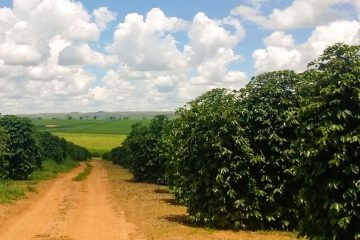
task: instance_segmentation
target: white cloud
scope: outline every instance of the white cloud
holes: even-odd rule
[[[107,57],[100,53],[91,49],[89,45],[85,43],[76,43],[69,46],[67,47],[62,50],[59,55],[59,64],[62,65],[66,66],[73,65],[95,65],[104,66],[108,65],[111,61],[110,57]]]
[[[284,33],[285,32],[279,31],[275,31],[269,36],[265,38],[263,42],[264,42],[266,46],[272,46],[289,48],[293,47],[295,43],[295,41],[292,35]]]
[[[359,12],[359,0],[294,0],[291,5],[283,9],[274,9],[269,15],[265,16],[261,14],[261,10],[259,6],[253,7],[245,5],[241,5],[231,11],[232,15],[240,16],[241,18],[255,23],[265,28],[281,30],[293,29],[303,27],[313,27],[329,23],[338,20],[346,20],[350,19],[353,13],[349,8],[338,7],[339,4],[350,4],[356,7],[357,5]]]
[[[318,57],[326,47],[338,42],[342,42],[353,45],[356,44],[360,44],[360,21],[336,21],[326,25],[317,27],[313,30],[311,35],[305,43],[294,45],[293,38],[291,35],[280,32],[274,32],[264,40],[266,48],[262,49],[258,49],[253,52],[254,64],[256,73],[284,69],[293,69],[299,71],[305,70],[308,63]]]
[[[84,70],[86,65],[93,64],[104,66],[111,62],[109,58],[90,48],[89,43],[98,40],[102,29],[111,19],[111,12],[101,8],[97,10],[96,16],[88,13],[81,3],[68,0],[14,0],[12,8],[0,8],[0,81],[1,85],[0,92],[1,109],[6,112],[17,113],[41,110],[42,111],[60,111],[78,105],[83,99],[95,82],[95,77],[90,73]],[[71,47],[73,58],[66,58],[66,52]],[[61,63],[67,64],[59,65],[59,56]],[[64,102],[68,103],[65,107]]]
[[[239,87],[245,84],[247,76],[242,72],[229,70],[231,64],[239,60],[240,56],[236,55],[234,50],[245,35],[245,31],[239,21],[231,17],[220,20],[211,19],[203,13],[196,14],[191,22],[186,22],[181,19],[166,16],[160,9],[155,8],[149,11],[145,17],[135,13],[126,15],[124,23],[120,23],[114,34],[114,42],[106,49],[118,58],[117,79],[121,79],[121,86],[125,82],[132,86],[131,95],[122,100],[134,107],[144,110],[151,108],[166,109],[175,109],[185,102],[214,87]],[[174,34],[180,32],[187,32],[189,43],[182,47],[178,45]],[[115,97],[113,84],[110,84],[108,78],[104,78],[105,85],[102,91]]]
[[[189,41],[190,39],[189,45],[186,49],[187,56],[191,58],[192,64],[196,64],[203,61],[207,58],[211,57],[217,54],[218,50],[221,48],[232,49],[236,47],[239,42],[245,35],[245,31],[242,27],[240,23],[236,20],[232,18],[227,18],[222,21],[210,19],[203,13],[198,13],[194,18],[188,33]],[[228,31],[225,27],[226,25],[230,25],[236,28],[235,33]]]
[[[108,51],[118,57],[120,61],[132,68],[142,70],[165,70],[170,69],[183,68],[186,64],[185,60],[181,52],[177,49],[176,40],[170,33],[173,32],[184,29],[186,23],[182,20],[174,17],[167,17],[160,9],[154,8],[148,12],[144,20],[143,16],[136,13],[128,14],[125,19],[125,22],[119,24],[118,28],[114,34],[114,42],[108,47]]]
[[[242,87],[246,81],[247,77],[245,73],[238,71],[228,71],[227,67],[232,62],[237,60],[238,58],[231,49],[220,48],[214,56],[210,59],[208,59],[202,63],[197,67],[197,76],[192,78],[191,77],[191,82],[195,84],[207,84],[220,86],[225,83],[236,84],[238,88]]]
[[[107,7],[99,7],[101,8],[94,9],[93,14],[95,18],[95,21],[98,26],[100,29],[101,30],[105,29],[108,24],[109,23],[115,20],[117,15],[116,13],[109,10],[108,9]]]
[[[10,42],[6,42],[8,43],[0,44],[0,59],[2,59],[6,64],[11,65],[32,65],[37,63],[41,60],[41,56],[39,52],[38,52],[30,46],[29,45],[21,44],[17,44]]]
[[[192,20],[188,21],[175,17],[166,16],[164,12],[157,8],[152,9],[144,16],[137,13],[128,14],[114,31],[113,40],[104,50],[98,42],[101,33],[111,21],[115,20],[117,14],[104,7],[98,8],[89,13],[80,2],[68,0],[15,0],[12,8],[0,8],[0,86],[0,103],[1,111],[7,113],[21,113],[41,111],[92,111],[100,109],[117,111],[122,110],[144,110],[175,109],[197,96],[212,88],[219,87],[240,88],[246,81],[247,77],[245,73],[232,69],[232,65],[242,58],[235,50],[245,35],[245,30],[238,19],[229,16],[222,19],[211,19],[203,13],[196,14]],[[95,74],[98,69],[106,74],[97,80]],[[86,71],[90,68],[94,73]],[[181,36],[181,42],[177,39]]]

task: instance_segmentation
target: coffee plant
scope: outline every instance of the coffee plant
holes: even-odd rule
[[[236,103],[238,96],[236,92],[230,92],[224,89],[214,89],[204,94],[177,111],[177,117],[172,124],[172,129],[167,138],[169,149],[170,157],[167,169],[170,189],[179,203],[183,204],[188,208],[189,220],[196,224],[218,227],[235,228],[254,228],[253,221],[259,214],[259,203],[253,201],[259,190],[253,177],[254,167],[264,160],[254,155],[252,150],[241,126],[236,108]]]
[[[239,102],[240,114],[238,115],[240,123],[243,127],[247,138],[254,153],[263,157],[263,161],[256,169],[253,174],[257,186],[261,192],[253,201],[258,202],[260,215],[257,220],[257,228],[293,229],[297,226],[299,215],[297,204],[297,194],[300,181],[295,181],[295,169],[298,163],[294,158],[294,152],[291,147],[291,143],[295,138],[295,131],[298,127],[298,123],[292,116],[291,112],[299,107],[300,99],[299,93],[300,79],[299,75],[292,71],[278,71],[261,74],[253,78],[242,91],[245,97],[241,98]]]
[[[165,173],[165,160],[163,152],[165,151],[164,145],[161,142],[162,136],[166,130],[168,119],[162,115],[154,117],[151,121],[149,126],[145,126],[140,123],[133,125],[130,133],[126,140],[123,142],[122,146],[112,150],[110,155],[113,162],[124,166],[130,169],[133,172],[135,181],[149,182],[161,184],[166,184]]]
[[[34,128],[34,127],[29,119],[12,116],[4,116],[0,118],[0,125],[8,137],[5,143],[8,147],[10,153],[5,156],[5,161],[8,161],[9,165],[8,170],[8,177],[14,179],[27,179],[28,175],[40,167],[43,159],[42,150],[37,133]]]
[[[8,145],[7,147],[9,140],[8,141],[8,136],[6,133],[3,128],[0,127],[0,179],[7,178],[9,173],[8,171],[9,165],[9,161],[8,156],[9,152]]]
[[[302,106],[298,112],[298,120],[300,124],[297,143],[294,148],[299,150],[300,167],[297,173],[298,177],[304,181],[302,186],[301,197],[305,207],[305,216],[301,219],[300,232],[312,239],[326,240],[331,239],[360,239],[360,98],[360,46],[350,46],[342,44],[337,44],[326,49],[322,55],[315,61],[309,64],[310,70],[304,73],[303,77],[306,84],[304,85]]]

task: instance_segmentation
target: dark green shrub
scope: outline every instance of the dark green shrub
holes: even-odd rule
[[[295,148],[299,150],[299,156],[301,165],[297,173],[298,177],[304,181],[301,197],[305,204],[305,215],[301,222],[301,234],[306,235],[311,239],[327,240],[332,239],[360,239],[360,152],[360,46],[350,46],[342,44],[337,44],[326,49],[322,55],[314,62],[309,65],[313,69],[303,74],[305,85],[303,92],[303,99],[302,106],[298,112],[300,127],[298,134],[298,140]]]
[[[165,150],[161,141],[162,135],[164,134],[168,121],[167,117],[162,115],[154,117],[148,126],[145,126],[140,123],[134,124],[128,137],[126,138],[121,147],[114,148],[110,153],[111,159],[115,164],[119,164],[130,169],[134,175],[134,179],[137,181],[149,182],[162,184],[166,183],[165,174],[165,160],[163,153]]]
[[[59,163],[63,162],[66,158],[66,154],[62,139],[54,135],[53,135],[49,132],[44,131],[39,133],[40,137],[40,142],[42,146],[43,150],[43,154],[46,160],[47,159],[52,159]]]
[[[125,148],[120,146],[113,148],[110,152],[110,160],[114,163],[112,164],[117,164],[122,166],[126,168],[130,168],[129,164],[126,164],[125,161],[125,157],[122,153]],[[125,140],[126,142],[126,139]]]
[[[64,140],[65,142],[65,151],[67,155],[68,156],[72,159],[76,161],[85,161],[91,158],[91,153],[85,148],[77,145],[71,142],[68,142]]]
[[[111,152],[106,152],[102,154],[101,157],[103,160],[111,160]]]
[[[168,118],[164,115],[160,115],[154,117],[151,121],[149,126],[141,127],[137,128],[137,135],[136,139],[131,139],[133,144],[130,149],[133,153],[132,156],[134,156],[132,160],[131,169],[134,174],[134,179],[138,181],[143,181],[161,184],[166,184],[165,173],[165,168],[166,160],[163,156],[164,149],[161,140],[162,136],[165,132],[166,127],[168,122]]]
[[[226,228],[254,228],[252,219],[256,219],[260,213],[258,211],[258,202],[254,202],[255,196],[260,193],[253,175],[253,171],[264,160],[255,156],[240,124],[236,104],[239,96],[235,93],[222,89],[214,89],[204,94],[177,111],[177,118],[173,120],[172,127],[167,137],[169,163],[167,169],[170,189],[175,196],[176,200],[187,207],[190,221],[196,224]]]
[[[28,175],[37,169],[41,168],[41,163],[43,158],[41,153],[42,151],[37,134],[30,120],[25,118],[21,118],[14,116],[5,116],[0,119],[0,125],[8,136],[7,145],[9,149],[9,154],[4,158],[9,162],[9,166],[8,170],[10,178],[15,179],[27,179]]]
[[[79,146],[67,141],[63,138],[54,135],[49,132],[44,131],[39,133],[40,141],[43,150],[43,154],[46,159],[53,159],[58,163],[62,163],[65,159],[69,158],[75,161],[84,161],[91,158],[91,154],[86,148]]]
[[[0,129],[0,179],[7,178],[9,173],[9,161],[8,157],[9,153],[8,144],[9,141],[8,136],[1,126]]]
[[[294,151],[291,147],[291,143],[295,138],[295,131],[299,125],[291,113],[300,105],[299,87],[301,81],[299,75],[292,71],[276,71],[267,73],[261,74],[253,78],[245,88],[241,90],[244,97],[240,99],[239,104],[240,111],[239,118],[240,123],[243,127],[252,149],[255,154],[263,157],[263,162],[255,170],[252,177],[256,180],[256,185],[260,192],[254,199],[253,203],[258,205],[259,214],[256,220],[252,223],[259,229],[267,228],[283,229],[288,230],[297,227],[300,212],[299,214],[297,203],[297,198],[300,182],[295,181],[295,169],[298,163],[294,158]]]

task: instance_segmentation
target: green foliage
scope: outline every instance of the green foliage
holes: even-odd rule
[[[68,158],[59,163],[54,160],[50,159],[45,160],[42,164],[42,165],[41,169],[35,171],[29,175],[29,180],[36,180],[34,181],[50,179],[55,178],[58,173],[63,173],[67,172],[71,170],[75,167],[79,165],[79,163]]]
[[[301,166],[298,171],[298,177],[304,181],[301,197],[305,204],[305,215],[301,222],[301,234],[306,235],[311,239],[360,239],[360,172],[359,168],[360,148],[360,46],[350,46],[342,44],[337,44],[326,49],[320,57],[309,65],[312,69],[304,73],[303,77],[305,80],[302,106],[297,113],[300,124],[297,143],[293,148],[298,149]]]
[[[168,117],[160,115],[153,118],[148,126],[138,123],[134,124],[129,135],[123,143],[121,147],[113,149],[111,152],[111,158],[113,162],[124,166],[130,168],[134,175],[134,179],[137,181],[142,181],[162,184],[166,183],[165,174],[165,160],[163,156],[164,149],[161,143],[161,138],[165,131],[168,121]]]
[[[40,141],[43,148],[43,154],[46,160],[47,159],[52,159],[56,161],[57,163],[61,163],[67,156],[66,152],[66,144],[67,144],[65,140],[53,135],[49,132],[41,132],[39,133],[40,137]]]
[[[139,155],[134,157],[132,163],[132,171],[133,171],[135,180],[139,181],[154,182],[152,183],[164,184],[166,183],[165,174],[165,163],[166,159],[163,157],[163,153],[165,150],[161,142],[162,135],[165,133],[168,122],[168,118],[164,115],[160,115],[154,117],[151,121],[149,126],[141,127],[139,129],[137,142],[138,146],[135,145],[134,152]]]
[[[29,119],[12,116],[5,116],[0,119],[0,178],[21,179],[27,179],[29,175],[36,170],[40,170],[42,163],[44,159],[51,159],[59,163],[68,158],[79,161],[86,160],[90,157],[90,153],[85,149],[63,139],[46,132],[37,132]]]
[[[137,180],[151,179],[155,166],[162,170],[163,165],[155,164],[166,164],[166,177],[171,190],[177,201],[187,207],[191,222],[214,227],[240,229],[295,229],[300,226],[300,234],[312,239],[320,240],[331,239],[360,239],[360,165],[360,46],[350,46],[342,44],[337,44],[326,49],[319,59],[309,65],[310,69],[306,72],[297,74],[292,71],[280,71],[261,74],[253,78],[249,84],[238,92],[221,89],[214,89],[197,98],[176,112],[177,117],[170,122],[159,126],[167,126],[153,131],[152,126],[134,125],[130,134],[123,146],[113,149],[110,154],[110,159],[117,163],[131,168]]]
[[[78,161],[85,161],[91,158],[91,155],[89,151],[85,148],[77,145],[71,142],[66,142],[65,151],[71,159]]]
[[[72,143],[67,141],[63,138],[54,135],[48,132],[40,132],[40,141],[43,149],[43,153],[46,159],[52,159],[59,163],[63,162],[65,159],[69,158],[76,161],[85,161],[91,157],[89,151],[85,148]]]
[[[298,87],[300,80],[299,75],[292,71],[278,71],[261,74],[253,78],[245,88],[241,90],[244,97],[239,100],[239,107],[241,110],[239,115],[240,123],[244,128],[245,134],[249,141],[251,147],[255,154],[262,157],[262,162],[255,168],[252,177],[256,180],[256,185],[260,192],[253,199],[258,206],[259,215],[253,223],[259,228],[293,229],[297,226],[299,215],[297,208],[297,194],[300,183],[295,181],[295,169],[298,164],[294,159],[294,152],[291,147],[291,143],[295,138],[295,131],[298,127],[298,123],[292,116],[291,112],[295,109],[299,107],[300,99]]]
[[[8,157],[9,153],[8,144],[9,141],[8,136],[2,127],[0,127],[0,179],[3,179],[8,177],[9,171],[8,173],[9,167],[9,161]]]
[[[111,152],[105,152],[101,155],[101,159],[106,160],[111,160]]]
[[[167,138],[170,159],[168,167],[169,186],[177,201],[183,204],[188,208],[189,218],[193,223],[219,227],[234,228],[255,228],[249,219],[256,219],[259,214],[257,202],[252,201],[259,190],[256,185],[256,181],[252,178],[254,167],[263,160],[255,156],[241,126],[236,107],[236,103],[239,96],[235,93],[222,89],[214,89],[204,94],[177,111],[177,118],[173,121],[172,128]]]
[[[9,150],[9,154],[4,158],[9,162],[8,173],[10,178],[15,179],[27,179],[28,175],[37,169],[41,168],[41,163],[43,158],[41,152],[42,152],[38,137],[36,132],[31,123],[31,121],[25,118],[21,118],[14,116],[5,116],[0,119],[0,125],[6,133],[8,137],[6,144]]]

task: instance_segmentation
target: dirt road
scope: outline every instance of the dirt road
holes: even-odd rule
[[[115,240],[140,239],[143,237],[137,235],[134,227],[125,221],[124,214],[115,203],[107,182],[107,173],[99,161],[94,161],[92,171],[86,180],[78,182],[72,181],[72,178],[83,170],[83,166],[53,181],[35,201],[30,201],[24,209],[18,213],[13,214],[0,225],[0,239],[3,240],[51,240]]]

